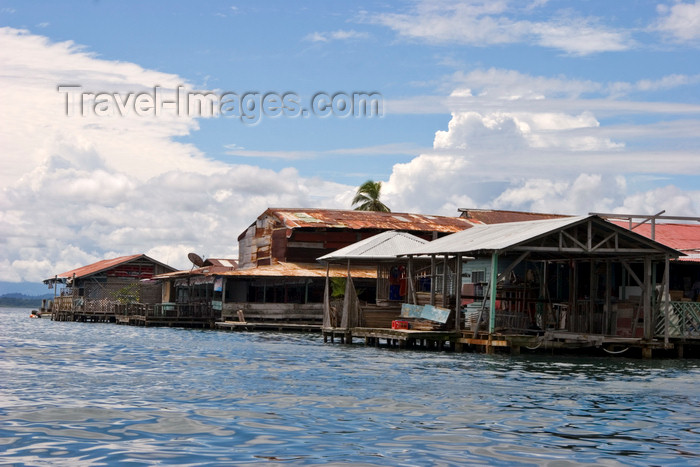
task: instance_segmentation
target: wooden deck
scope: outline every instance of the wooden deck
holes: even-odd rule
[[[442,350],[446,348],[454,350],[458,347],[458,340],[461,334],[451,331],[427,330],[397,329],[383,328],[356,327],[349,330],[338,328],[324,328],[322,332],[326,343],[329,339],[333,342],[336,336],[341,337],[341,343],[351,344],[355,338],[363,339],[366,345],[381,346],[383,341],[386,346],[391,347],[417,349],[425,349]]]
[[[484,332],[474,337],[472,332],[465,331],[459,342],[466,346],[489,353],[493,353],[499,348],[508,348],[510,353],[516,355],[525,350],[534,352],[539,351],[551,351],[556,350],[567,351],[599,349],[611,355],[621,355],[632,349],[641,352],[641,357],[651,358],[653,350],[674,350],[674,343],[665,344],[662,340],[645,341],[641,338],[637,338],[614,336],[609,336],[598,334],[585,334],[560,331],[547,331],[537,335],[509,334],[494,334],[490,336]]]
[[[233,331],[233,330],[248,331],[252,331],[256,330],[261,331],[265,330],[272,331],[287,331],[310,332],[318,332],[321,328],[321,324],[307,323],[297,323],[277,321],[260,321],[256,322],[240,321],[219,321],[215,323],[215,327],[218,329]]]

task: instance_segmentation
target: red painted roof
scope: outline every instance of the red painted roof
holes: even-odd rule
[[[691,253],[695,250],[700,251],[700,224],[655,223],[655,240],[660,243],[685,253]],[[633,231],[646,237],[651,239],[651,226],[648,222],[638,226]],[[629,228],[629,221],[611,220],[614,223],[625,228]]]
[[[149,257],[144,254],[137,254],[135,255],[124,256],[100,261],[68,271],[62,273],[57,275],[58,278],[70,278],[74,276],[78,278],[84,277],[101,272],[132,261],[143,258],[159,264],[168,269],[175,270],[171,267],[158,262]],[[55,278],[51,278],[47,280],[52,280]]]

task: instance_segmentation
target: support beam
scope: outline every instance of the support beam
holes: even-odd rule
[[[612,333],[610,322],[612,314],[612,265],[610,261],[606,260],[606,279],[605,288],[606,286],[605,295],[605,306],[603,328],[603,333],[608,334]]]
[[[626,261],[621,261],[621,263],[629,274],[632,277],[639,287],[643,288],[644,284],[632,270]]]
[[[589,311],[588,328],[589,333],[595,333],[594,326],[595,296],[597,292],[597,280],[595,268],[595,261],[591,260],[589,263],[590,267],[589,276],[589,303],[588,307]]]
[[[498,274],[498,253],[494,252],[492,255],[491,264],[491,282],[490,291],[489,299],[490,297],[489,306],[490,313],[489,318],[489,339],[495,330],[496,306],[496,297]]]
[[[649,341],[653,338],[652,323],[652,309],[651,305],[652,297],[652,286],[651,281],[652,273],[651,260],[648,256],[644,258],[644,278],[643,293],[644,301],[643,305],[644,327],[644,339]]]
[[[447,308],[447,279],[448,259],[448,255],[444,255],[443,267],[442,286],[442,306]]]
[[[504,279],[507,278],[510,273],[525,259],[530,255],[530,251],[525,251],[512,263],[500,274],[498,274],[498,280],[499,282]]]
[[[670,280],[670,256],[666,254],[664,266],[663,289],[662,305],[664,309],[664,342],[667,347],[669,343],[669,324],[670,298],[669,284]]]
[[[431,255],[431,269],[430,276],[431,274],[430,302],[431,306],[435,306],[435,298],[436,292],[435,288],[436,270],[436,259],[435,255]]]
[[[462,253],[457,253],[455,263],[455,329],[456,333],[460,331],[461,323],[461,299],[462,277]]]

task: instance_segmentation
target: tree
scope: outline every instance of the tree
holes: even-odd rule
[[[382,181],[376,182],[368,180],[359,187],[355,196],[352,201],[352,206],[357,205],[354,210],[363,211],[391,212],[391,210],[383,203],[379,200],[382,185]]]

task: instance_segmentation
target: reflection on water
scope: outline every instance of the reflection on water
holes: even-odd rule
[[[0,463],[43,465],[97,465],[127,462],[138,464],[271,464],[457,465],[474,464],[499,465],[697,465],[700,454],[700,362],[691,360],[643,361],[639,360],[563,358],[401,351],[360,346],[324,345],[319,335],[307,334],[239,333],[28,320],[28,310],[4,310],[0,314]]]

